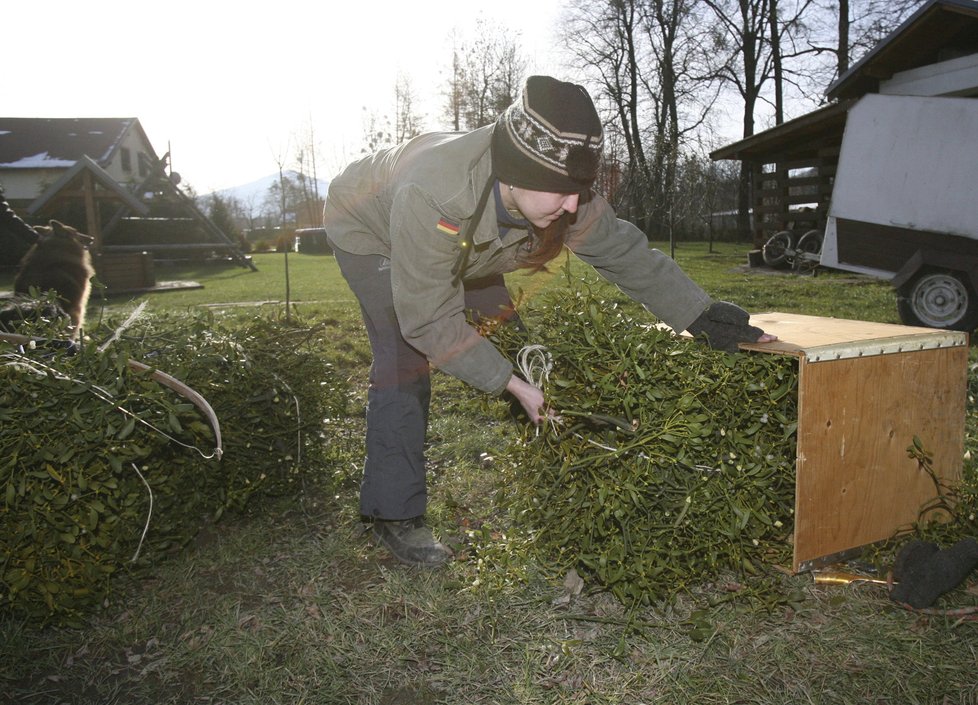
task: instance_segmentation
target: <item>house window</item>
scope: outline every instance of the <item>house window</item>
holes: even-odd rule
[[[149,169],[148,158],[144,153],[139,153],[137,157],[138,169],[140,179],[141,178],[146,178],[149,173]]]
[[[122,147],[120,151],[121,166],[123,171],[127,172],[131,172],[132,168],[131,159],[131,153],[128,148]]]

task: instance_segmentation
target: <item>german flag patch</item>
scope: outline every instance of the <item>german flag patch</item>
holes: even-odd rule
[[[459,225],[451,222],[444,218],[440,218],[436,227],[437,230],[448,235],[455,236],[459,234],[460,229]]]

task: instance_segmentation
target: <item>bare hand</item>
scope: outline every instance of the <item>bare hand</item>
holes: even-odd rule
[[[553,415],[544,409],[545,401],[543,391],[513,374],[507,384],[506,389],[515,396],[533,423],[537,425],[541,424],[547,416]]]

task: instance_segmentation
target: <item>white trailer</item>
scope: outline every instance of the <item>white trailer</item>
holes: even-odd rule
[[[849,109],[831,196],[820,259],[823,266],[889,279],[896,289],[901,320],[909,325],[970,331],[978,326],[978,100],[970,98],[867,94]]]

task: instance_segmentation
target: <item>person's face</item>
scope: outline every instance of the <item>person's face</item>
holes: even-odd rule
[[[510,193],[512,197],[513,204],[529,222],[541,228],[545,228],[558,219],[565,213],[575,213],[578,207],[580,193],[554,193],[528,190],[514,187]]]

